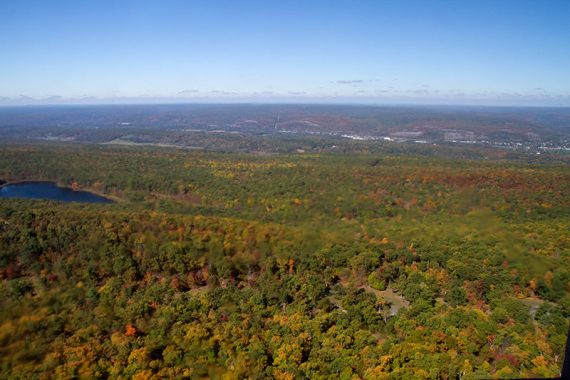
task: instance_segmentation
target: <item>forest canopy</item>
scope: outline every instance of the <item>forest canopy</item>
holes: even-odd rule
[[[511,157],[472,160],[438,154],[380,152],[259,155],[132,147],[46,145],[3,145],[0,150],[0,177],[2,181],[45,180],[111,197],[116,204],[82,204],[0,198],[0,378],[138,378],[341,378],[345,379],[557,377],[562,363],[570,313],[570,197],[570,171],[564,159]]]

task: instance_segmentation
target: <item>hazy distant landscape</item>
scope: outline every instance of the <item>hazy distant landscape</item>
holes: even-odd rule
[[[51,141],[114,144],[152,144],[190,148],[242,150],[257,150],[251,146],[240,146],[236,141],[270,136],[275,139],[316,137],[324,140],[320,149],[334,149],[335,140],[344,140],[441,144],[467,144],[539,153],[547,151],[570,151],[570,110],[566,108],[527,108],[432,106],[421,107],[312,105],[258,105],[254,104],[198,105],[179,105],[43,106],[0,108],[0,138],[21,141]],[[221,144],[219,140],[226,140],[230,143]],[[263,152],[267,147],[258,148]]]

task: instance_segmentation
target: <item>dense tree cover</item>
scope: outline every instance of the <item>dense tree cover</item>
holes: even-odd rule
[[[557,376],[562,361],[570,311],[569,169],[566,165],[504,160],[473,161],[430,157],[367,154],[261,156],[148,149],[12,146],[0,151],[0,174],[4,180],[47,179],[107,193],[120,201],[111,205],[87,205],[0,199],[0,377],[21,378],[159,378],[242,377],[265,378],[488,378]]]

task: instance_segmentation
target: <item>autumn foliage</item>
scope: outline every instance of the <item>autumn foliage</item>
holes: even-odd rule
[[[282,378],[348,379],[558,377],[570,315],[570,239],[570,172],[560,161],[531,163],[525,161],[449,159],[431,156],[351,154],[260,156],[166,150],[77,147],[5,146],[0,151],[0,171],[5,179],[31,178],[48,179],[106,193],[119,201],[109,205],[90,205],[0,198],[0,378]]]

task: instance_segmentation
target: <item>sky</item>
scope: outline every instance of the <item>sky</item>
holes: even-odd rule
[[[0,0],[0,105],[82,103],[236,102],[288,102],[400,104],[456,104],[570,106],[570,0],[495,0],[447,1],[369,0],[206,1],[144,0],[49,0]]]

